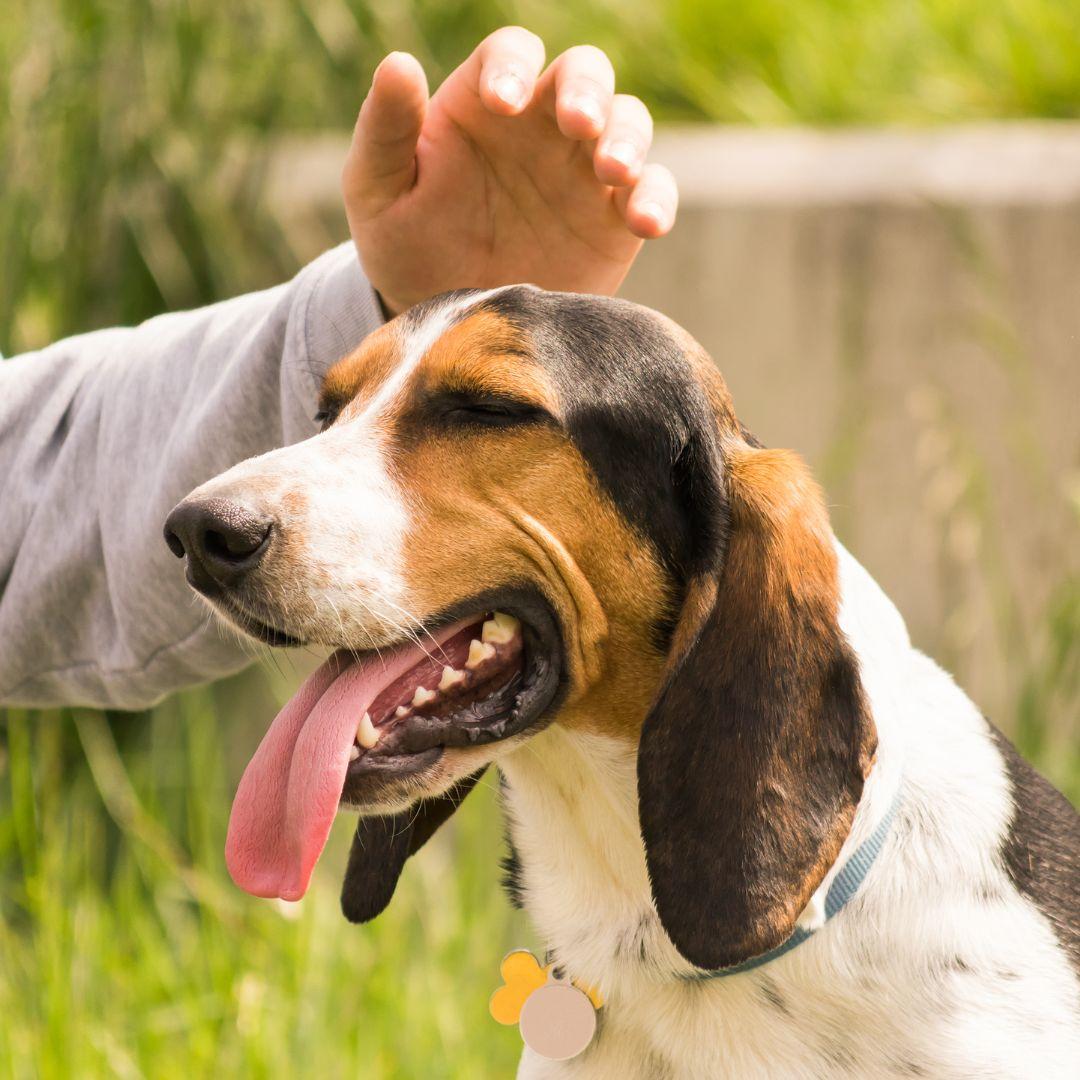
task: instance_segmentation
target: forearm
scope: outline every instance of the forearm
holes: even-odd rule
[[[182,567],[162,541],[162,524],[170,508],[194,487],[240,460],[313,435],[318,376],[381,322],[378,306],[349,245],[326,254],[286,285],[196,311],[159,317],[133,329],[110,330],[79,337],[0,364],[0,704],[48,705],[81,704],[138,709],[185,685],[232,673],[250,661],[250,654],[212,619],[186,586]]]

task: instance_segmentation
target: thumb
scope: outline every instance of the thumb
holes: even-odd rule
[[[371,88],[360,110],[342,177],[342,187],[347,208],[365,218],[377,213],[411,188],[416,176],[416,145],[424,120],[428,98],[427,80],[421,64],[408,53],[394,52],[385,57],[375,71]]]

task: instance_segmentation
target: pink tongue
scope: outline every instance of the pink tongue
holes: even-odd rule
[[[231,812],[225,851],[228,869],[235,883],[251,895],[296,900],[305,894],[314,866],[324,847],[339,805],[357,725],[381,690],[425,658],[429,651],[410,644],[359,664],[339,652],[312,674],[274,720],[242,776]],[[437,634],[440,644],[469,624],[468,619]]]

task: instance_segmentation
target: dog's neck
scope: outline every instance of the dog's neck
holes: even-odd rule
[[[518,859],[520,896],[542,940],[575,977],[599,986],[607,994],[659,978],[679,979],[693,970],[669,942],[653,909],[638,819],[636,745],[625,736],[585,733],[554,725],[501,761],[506,782],[505,803],[511,837]],[[842,596],[841,624],[859,659],[862,679],[878,731],[878,752],[845,846],[800,921],[810,927],[823,918],[821,900],[837,871],[871,833],[894,801],[903,761],[902,732],[891,720],[898,697],[896,655],[911,648],[901,617],[864,569],[838,544]],[[718,783],[722,783],[722,763],[718,763]]]
[[[625,968],[663,956],[676,965],[679,959],[666,941],[652,907],[637,808],[636,749],[629,741],[611,736],[573,732],[555,725],[503,760],[505,813],[519,866],[518,892],[542,941],[576,977],[601,986],[629,973]]]

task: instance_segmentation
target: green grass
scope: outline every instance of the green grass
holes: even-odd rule
[[[375,924],[360,929],[345,922],[336,903],[350,831],[342,818],[307,898],[295,909],[245,896],[229,883],[223,864],[224,829],[235,779],[231,752],[258,741],[258,728],[238,723],[223,702],[254,681],[244,677],[221,690],[186,694],[145,716],[113,717],[111,726],[100,714],[6,714],[0,780],[0,1074],[18,1077],[373,1077],[477,1078],[511,1076],[520,1047],[517,1030],[501,1028],[486,1013],[487,998],[498,984],[498,962],[507,949],[532,939],[497,891],[501,828],[491,788],[475,792],[457,823],[410,864],[393,905]]]

